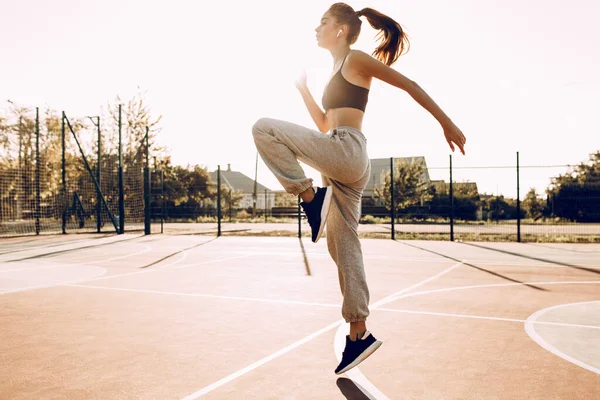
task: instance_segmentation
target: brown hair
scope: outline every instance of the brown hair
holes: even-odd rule
[[[410,46],[408,38],[400,24],[395,21],[391,18],[371,8],[364,8],[356,13],[352,7],[344,3],[335,3],[329,8],[328,13],[335,17],[338,23],[348,25],[349,29],[348,36],[348,42],[351,44],[355,43],[360,33],[362,22],[359,17],[364,16],[373,28],[380,31],[376,37],[381,41],[377,48],[373,51],[372,55],[379,60],[390,67]]]

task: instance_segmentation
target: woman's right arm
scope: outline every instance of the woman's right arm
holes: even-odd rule
[[[327,116],[320,108],[315,101],[308,88],[306,82],[306,76],[304,73],[296,83],[296,86],[298,89],[309,112],[313,120],[317,126],[320,132],[325,133],[329,132],[329,122]]]

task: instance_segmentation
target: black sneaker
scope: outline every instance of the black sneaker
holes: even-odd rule
[[[334,372],[339,375],[358,365],[378,349],[382,344],[382,342],[378,340],[368,331],[366,331],[361,339],[352,342],[349,335],[346,336],[346,345],[342,356],[342,360]]]
[[[300,203],[305,213],[312,232],[312,240],[315,244],[321,237],[325,227],[330,206],[333,188],[330,186],[322,188],[317,188],[313,200],[309,203],[302,202]]]

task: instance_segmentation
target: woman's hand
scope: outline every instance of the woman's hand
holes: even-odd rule
[[[307,76],[305,70],[302,70],[301,74],[295,82],[295,86],[296,86],[298,90],[302,91],[307,89]]]
[[[445,138],[451,149],[454,153],[455,149],[454,144],[458,146],[462,154],[465,155],[464,146],[466,142],[466,138],[459,128],[453,123],[450,123],[443,127],[444,133]]]

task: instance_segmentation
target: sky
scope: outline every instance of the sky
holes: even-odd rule
[[[225,2],[130,0],[106,0],[99,2],[72,0],[0,0],[0,109],[7,108],[9,99],[20,105],[63,110],[74,116],[96,115],[118,96],[126,100],[143,91],[154,115],[163,115],[158,142],[167,147],[175,165],[202,165],[213,171],[219,164],[254,177],[256,150],[251,133],[252,124],[261,117],[282,119],[316,129],[293,83],[304,68],[310,89],[318,104],[333,67],[331,54],[317,46],[314,29],[332,1],[233,0]],[[518,151],[521,166],[577,164],[588,160],[590,153],[600,150],[600,32],[597,28],[600,4],[597,0],[374,0],[347,2],[356,10],[370,6],[400,22],[411,39],[411,49],[391,67],[420,84],[467,136],[466,155],[453,153],[454,180],[476,182],[480,192],[516,196],[516,171],[511,168],[486,169],[470,167],[515,166]],[[404,91],[374,80],[363,124],[370,158],[425,156],[432,179],[448,179],[449,149],[438,122]],[[532,187],[542,194],[552,176],[567,172],[567,167],[523,168],[520,175],[521,197]],[[375,32],[363,18],[362,33],[353,48],[370,53],[376,48]],[[274,191],[283,189],[260,159],[257,180]],[[321,183],[319,172],[304,166],[317,185]]]

